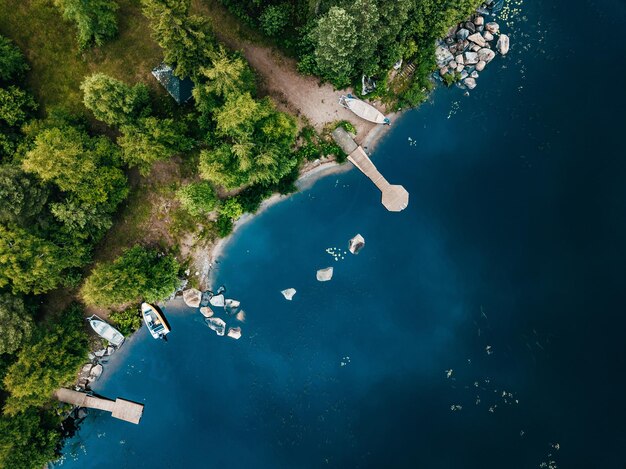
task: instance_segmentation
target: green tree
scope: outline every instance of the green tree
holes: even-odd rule
[[[119,149],[105,137],[90,137],[83,131],[73,127],[45,129],[35,137],[34,147],[25,156],[22,165],[25,171],[36,174],[42,181],[55,183],[62,191],[74,194],[77,198],[86,203],[93,204],[103,203],[113,209],[127,196],[126,178],[122,170],[114,166],[120,161]]]
[[[356,26],[357,46],[354,51],[355,70],[359,75],[364,74],[371,76],[375,74],[378,70],[378,63],[377,50],[379,42],[378,27],[380,20],[377,4],[375,0],[354,0],[349,7],[349,12],[353,19]]]
[[[279,5],[268,5],[263,11],[259,19],[261,29],[267,36],[277,36],[283,31],[289,22],[291,14],[291,9],[289,4],[284,3]]]
[[[214,45],[214,39],[207,20],[195,15],[189,15],[190,0],[142,0],[144,15],[150,20],[151,24],[153,37],[164,50],[164,62],[173,67],[176,75],[181,78],[192,77],[198,72],[199,68],[210,63],[210,55]]]
[[[33,177],[23,172],[19,167],[6,164],[0,166],[0,222],[17,221],[24,221],[38,214],[42,209],[48,197],[48,192],[46,188],[38,184]]]
[[[88,342],[84,327],[83,312],[81,307],[75,304],[64,312],[60,320],[36,331],[33,341],[20,350],[17,361],[10,366],[3,381],[5,388],[10,394],[6,401],[4,408],[4,413],[13,416],[31,407],[39,407],[50,401],[54,391],[75,381],[78,370],[87,358]]]
[[[33,234],[22,228],[12,225],[5,226],[0,224],[0,288],[10,286],[14,293],[29,293],[40,294],[51,290],[58,286],[63,280],[63,273],[65,269],[81,266],[85,262],[87,253],[85,247],[70,245],[62,247],[49,240]]]
[[[54,0],[55,5],[62,10],[64,18],[75,23],[77,28],[77,38],[80,48],[83,49],[92,45],[101,46],[108,40],[116,36],[118,31],[115,11],[120,7],[113,0]]]
[[[15,86],[10,86],[6,89],[0,88],[0,121],[3,120],[10,126],[17,126],[24,122],[33,111],[37,109],[37,105],[30,94]]]
[[[131,124],[139,117],[149,112],[149,92],[147,86],[143,84],[137,84],[132,87],[123,82],[101,73],[96,73],[86,78],[81,85],[84,96],[83,100],[85,107],[91,111],[97,119],[111,125]]]
[[[0,295],[0,355],[5,353],[10,354],[15,353],[30,337],[33,330],[33,322],[31,317],[25,308],[24,303],[21,297],[11,295],[6,292]]]
[[[206,215],[214,210],[218,206],[219,201],[212,186],[207,182],[203,181],[198,183],[192,183],[182,186],[177,192],[177,197],[184,209],[188,211],[191,215],[198,216]]]
[[[39,469],[46,466],[48,462],[54,460],[58,456],[56,451],[60,444],[62,439],[60,418],[51,410],[30,408],[13,416],[0,416],[0,467],[15,469]],[[51,350],[52,355],[56,352]]]
[[[171,119],[159,119],[155,117],[146,117],[138,120],[136,125],[122,126],[121,130],[123,134],[117,141],[123,151],[122,156],[125,162],[131,166],[137,166],[142,174],[147,175],[155,161],[167,159],[176,154],[191,149],[193,145],[193,140],[185,136],[187,129],[185,124]]]
[[[72,238],[82,240],[89,240],[95,242],[99,241],[106,232],[112,225],[111,212],[110,208],[105,204],[92,205],[84,202],[74,197],[70,196],[63,201],[50,204],[50,210],[56,220],[61,223],[63,232],[67,234]]]
[[[337,86],[344,86],[348,84],[354,69],[354,55],[357,44],[357,37],[356,26],[353,18],[344,8],[332,7],[327,14],[320,18],[312,32],[312,36],[315,44],[315,57],[317,65],[323,77],[329,80]]]
[[[149,302],[157,302],[170,296],[175,290],[179,284],[178,273],[180,266],[174,257],[170,255],[161,255],[155,250],[145,248],[141,246],[135,246],[125,252],[113,262],[97,264],[94,268],[81,289],[82,297],[88,305],[115,306],[143,299]]]
[[[23,55],[17,46],[14,45],[12,41],[3,36],[0,35],[0,82],[4,81],[5,82],[12,80],[18,81],[22,78],[25,72],[29,70],[29,67]]]
[[[244,212],[243,208],[237,197],[228,198],[220,207],[219,210],[220,215],[230,218],[232,220],[236,220],[242,216]]]

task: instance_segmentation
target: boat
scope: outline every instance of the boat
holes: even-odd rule
[[[124,336],[118,330],[95,315],[90,316],[92,317],[87,318],[93,330],[101,337],[105,339],[114,346],[119,347],[124,341]]]
[[[350,110],[355,114],[360,117],[371,122],[379,124],[390,124],[390,120],[387,118],[373,106],[363,101],[356,98],[350,94],[340,96],[339,102],[342,106]]]
[[[161,338],[165,339],[165,337],[171,330],[163,314],[154,306],[144,302],[141,306],[142,315],[145,323],[153,338],[157,339]]]

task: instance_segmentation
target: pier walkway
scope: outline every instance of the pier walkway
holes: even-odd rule
[[[382,203],[387,210],[397,212],[404,210],[408,206],[409,194],[403,186],[390,184],[377,169],[365,152],[362,147],[357,145],[345,129],[339,127],[332,132],[333,138],[348,156],[348,160],[369,178],[378,187],[382,194]]]
[[[113,417],[133,423],[138,424],[142,416],[144,405],[118,398],[114,401],[103,398],[91,396],[85,393],[63,388],[55,391],[55,396],[59,401],[81,407],[103,410],[111,412]]]

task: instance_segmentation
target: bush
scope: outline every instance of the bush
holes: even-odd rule
[[[269,36],[276,36],[282,32],[289,22],[290,14],[290,9],[288,4],[283,4],[279,5],[268,5],[260,16],[260,27],[265,34]]]
[[[184,209],[188,211],[191,215],[198,216],[206,215],[214,210],[218,205],[219,201],[211,184],[205,181],[197,183],[191,183],[181,187],[176,194]]]
[[[140,328],[142,324],[142,318],[139,309],[136,307],[130,307],[125,310],[112,312],[109,317],[110,319],[124,336],[128,336]]]

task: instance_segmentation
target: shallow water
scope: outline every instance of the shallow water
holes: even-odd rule
[[[624,135],[626,97],[621,81],[626,44],[618,37],[626,19],[626,7],[619,1],[588,2],[579,6],[560,0],[505,7],[502,30],[511,33],[512,51],[506,58],[497,57],[478,80],[479,86],[467,97],[458,89],[436,91],[431,102],[401,118],[375,150],[374,161],[390,182],[404,185],[411,194],[409,208],[398,215],[384,211],[375,188],[356,170],[328,177],[259,215],[235,234],[216,269],[217,285],[226,284],[228,296],[239,299],[247,315],[240,341],[217,336],[205,326],[200,315],[176,301],[164,308],[173,329],[168,343],[154,341],[144,328],[112,358],[95,390],[105,396],[132,399],[146,403],[143,419],[138,427],[92,411],[76,436],[67,442],[62,467],[323,467],[532,468],[554,460],[559,468],[611,468],[625,465],[626,437],[624,311],[626,276],[626,169]],[[329,247],[347,251],[347,241],[358,232],[366,238],[366,246],[357,257],[347,253],[337,261],[325,251]],[[333,265],[334,278],[325,284],[315,281],[315,270]],[[292,303],[284,300],[279,291],[291,286],[298,290]]]

